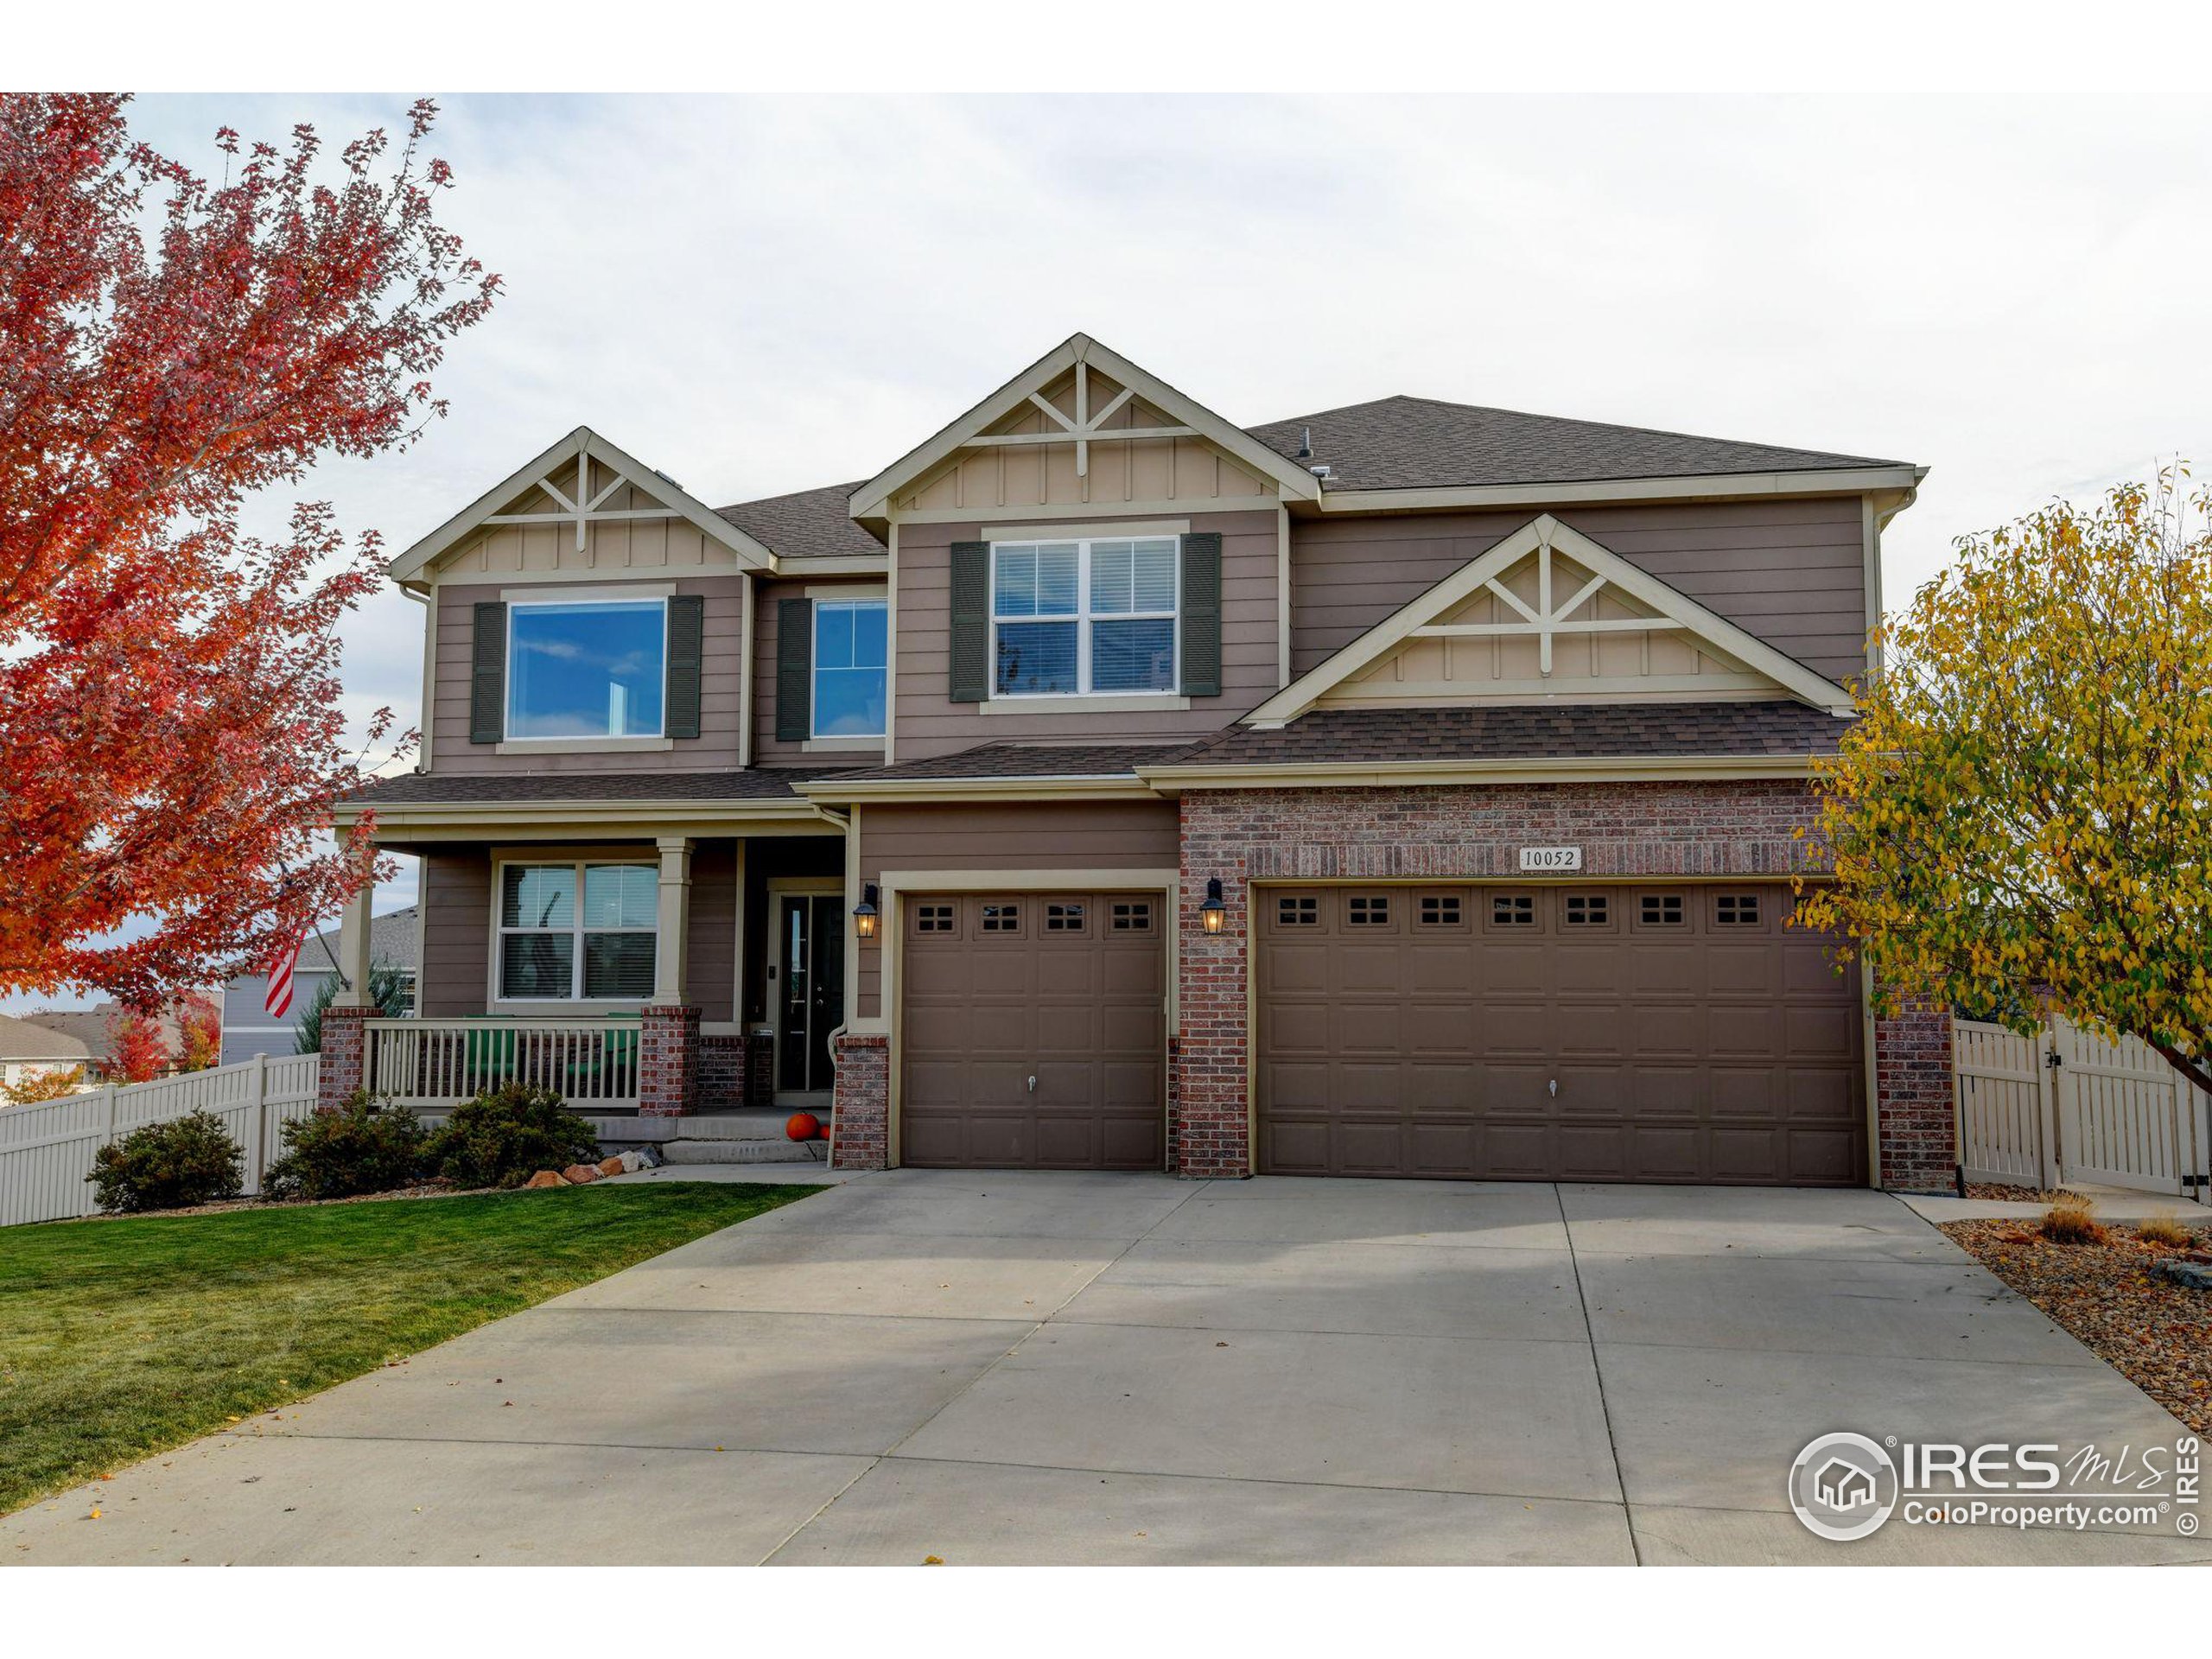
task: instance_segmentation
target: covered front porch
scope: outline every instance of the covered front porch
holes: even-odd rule
[[[333,1103],[360,1087],[433,1116],[510,1081],[555,1090],[613,1140],[667,1139],[665,1119],[810,1109],[827,1121],[834,1092],[830,1039],[845,1021],[851,957],[846,825],[842,819],[789,797],[766,815],[485,820],[379,806],[372,831],[379,846],[420,860],[416,1012],[390,1020],[367,1003],[369,892],[359,895],[342,919],[340,963],[346,983],[325,1020],[321,1094]]]

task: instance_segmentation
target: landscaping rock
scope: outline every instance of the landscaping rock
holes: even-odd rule
[[[639,1148],[635,1154],[638,1160],[638,1168],[649,1170],[660,1166],[664,1160],[659,1153],[650,1147]]]
[[[2178,1259],[2169,1258],[2158,1262],[2156,1270],[2169,1279],[2186,1287],[2201,1291],[2212,1289],[2212,1268]]]
[[[579,1164],[569,1166],[561,1173],[562,1178],[572,1185],[585,1185],[601,1179],[600,1170],[594,1166]]]
[[[633,1149],[620,1154],[619,1160],[624,1173],[634,1173],[645,1166],[639,1153]]]
[[[609,1177],[626,1173],[628,1167],[620,1155],[612,1155],[601,1161],[597,1167],[600,1175]]]
[[[564,1186],[568,1184],[558,1172],[549,1170],[537,1172],[524,1185],[524,1190],[539,1189]]]

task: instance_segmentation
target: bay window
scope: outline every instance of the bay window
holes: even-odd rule
[[[578,862],[506,864],[500,866],[498,982],[500,999],[512,1001],[645,1000],[652,995],[657,939],[658,870],[653,864]]]
[[[1179,599],[1179,541],[1167,537],[994,544],[992,554],[993,696],[1001,698],[1097,694],[1167,693],[1176,690]]]

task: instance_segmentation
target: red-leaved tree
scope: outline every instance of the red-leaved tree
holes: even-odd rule
[[[194,991],[181,995],[175,1007],[181,1047],[178,1064],[184,1071],[207,1070],[219,1065],[222,1043],[222,1012],[219,1003],[206,992]]]
[[[164,1076],[176,1059],[157,1018],[139,1010],[126,1008],[118,1013],[111,1024],[109,1052],[104,1071],[110,1083],[130,1084],[148,1081]]]
[[[349,741],[339,704],[337,626],[378,580],[375,536],[347,544],[327,505],[298,505],[283,537],[244,535],[238,516],[254,493],[296,481],[319,455],[367,456],[408,442],[442,407],[427,380],[450,337],[485,315],[499,285],[434,217],[448,169],[421,151],[435,111],[418,102],[396,158],[381,130],[353,141],[329,167],[311,128],[298,126],[283,149],[220,133],[226,176],[213,182],[130,140],[118,97],[0,95],[0,993],[86,984],[149,1007],[177,986],[219,981],[332,913],[375,871],[327,839],[333,799],[362,782],[374,758]],[[368,744],[412,747],[386,711],[372,721]]]

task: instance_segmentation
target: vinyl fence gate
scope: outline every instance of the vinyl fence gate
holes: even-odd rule
[[[1954,1021],[1954,1061],[1961,1160],[1967,1179],[2051,1189],[2069,1183],[2094,1184],[2204,1200],[2212,1171],[2212,1132],[2208,1098],[2139,1039],[2108,1041],[2056,1018],[2031,1037],[1983,1021]]]

